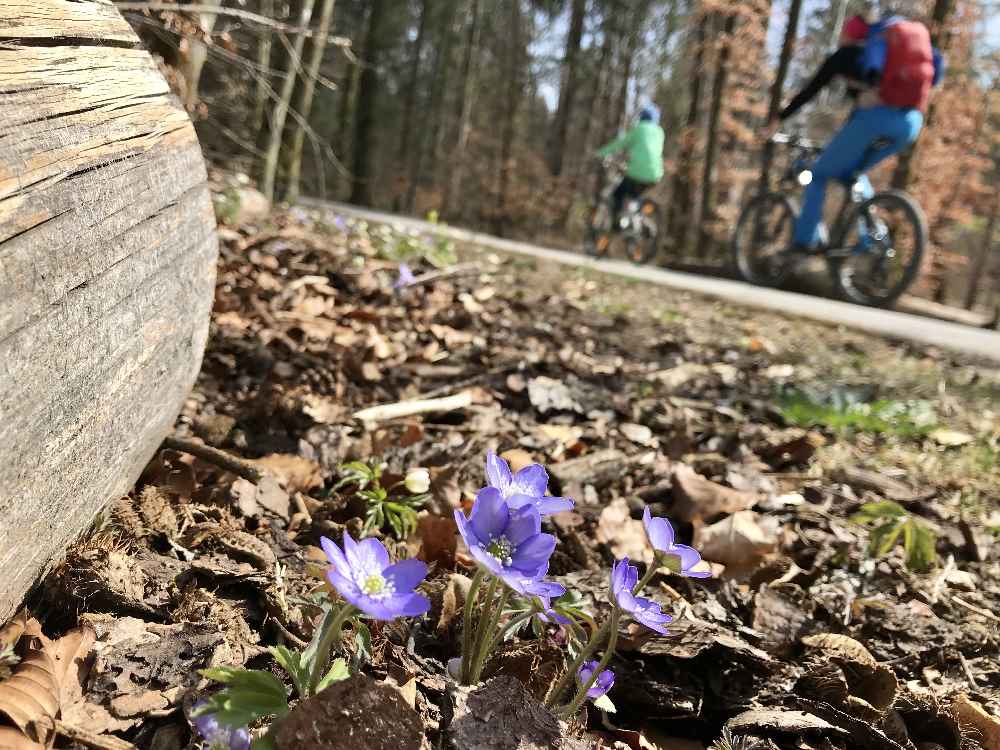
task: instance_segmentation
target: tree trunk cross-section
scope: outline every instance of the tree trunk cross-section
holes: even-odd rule
[[[213,295],[217,243],[204,163],[193,128],[148,54],[108,0],[4,0],[0,5],[0,623],[16,608],[25,592],[92,520],[107,501],[126,492],[170,428],[200,367]]]

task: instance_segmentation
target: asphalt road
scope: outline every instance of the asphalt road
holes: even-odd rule
[[[444,232],[454,239],[505,252],[554,261],[563,264],[589,268],[616,275],[708,295],[737,304],[782,312],[828,323],[842,325],[892,338],[901,339],[985,358],[1000,362],[1000,332],[987,330],[894,311],[869,308],[835,300],[792,292],[758,287],[742,282],[674,271],[652,266],[639,266],[620,260],[596,260],[582,254],[547,248],[457,228],[436,226],[425,221],[338,203],[304,200],[303,204],[316,208],[327,208],[337,213],[414,229]]]

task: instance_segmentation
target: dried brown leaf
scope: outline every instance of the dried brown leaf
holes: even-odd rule
[[[680,463],[675,466],[672,473],[673,491],[675,503],[671,510],[671,517],[680,522],[690,522],[700,519],[710,519],[721,514],[731,514],[746,510],[753,506],[757,498],[755,493],[736,490],[711,481],[703,477],[685,464]]]

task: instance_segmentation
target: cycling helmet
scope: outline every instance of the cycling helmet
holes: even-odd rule
[[[854,15],[845,22],[841,32],[841,38],[856,42],[863,41],[867,38],[869,31],[869,24],[862,15]]]
[[[649,121],[654,123],[658,123],[660,118],[660,111],[654,104],[647,104],[641,110],[639,116],[640,121]]]

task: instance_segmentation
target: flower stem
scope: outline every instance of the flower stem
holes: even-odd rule
[[[494,576],[490,580],[483,606],[480,612],[475,634],[471,648],[467,679],[463,684],[470,685],[475,684],[476,678],[476,670],[483,638],[492,614],[492,608],[497,588],[500,580]]]
[[[569,685],[574,679],[581,665],[597,648],[607,635],[611,621],[609,620],[594,632],[587,644],[583,647],[566,672],[553,689],[546,700],[545,705],[550,708],[554,706]],[[612,619],[616,619],[613,614]]]
[[[309,691],[310,695],[315,693],[316,688],[322,679],[324,673],[329,664],[331,651],[340,643],[343,623],[353,615],[355,608],[349,604],[345,604],[338,609],[333,609],[328,613],[320,627],[322,631],[314,658],[309,683]]]
[[[477,568],[465,600],[463,612],[461,679],[462,684],[469,684],[469,675],[472,663],[472,613],[479,589],[486,574],[481,568]]]
[[[563,717],[569,717],[575,714],[586,699],[588,692],[602,672],[606,669],[614,654],[618,637],[620,611],[616,608],[611,615],[609,640],[602,659],[587,681],[581,686],[573,700],[563,712]]]
[[[640,591],[644,588],[656,573],[660,567],[657,559],[654,555],[654,561],[648,565],[645,574],[632,591],[633,595],[638,595]]]
[[[476,685],[479,681],[497,631],[500,618],[509,596],[509,590],[504,587],[497,602],[487,621],[479,640],[475,661],[473,665],[472,683]]]
[[[514,618],[501,629],[497,630],[489,643],[487,650],[492,651],[506,638],[507,634],[519,627],[523,623],[535,615],[538,610],[534,608]]]

